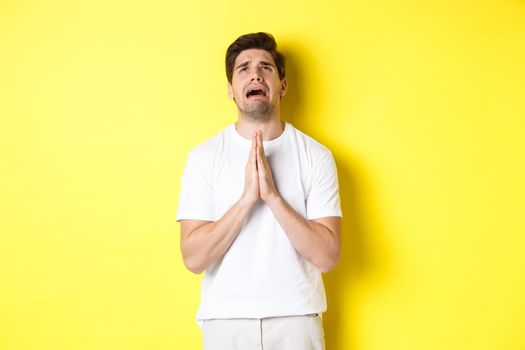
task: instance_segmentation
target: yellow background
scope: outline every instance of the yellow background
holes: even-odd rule
[[[324,321],[328,349],[373,350],[525,350],[525,121],[525,1],[482,1],[260,1],[54,1],[4,0],[0,2],[0,350],[89,350],[200,349],[200,333],[194,321],[201,278],[185,270],[179,250],[179,226],[174,220],[182,171],[189,149],[236,120],[236,108],[228,98],[223,64],[226,47],[240,34],[261,30],[273,33],[288,57],[289,95],[284,98],[284,118],[332,149],[338,165],[344,214],[343,253],[337,269],[324,276],[330,305]]]

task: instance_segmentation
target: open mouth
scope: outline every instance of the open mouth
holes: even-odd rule
[[[249,89],[246,94],[247,99],[248,98],[256,96],[266,96],[266,92],[262,89]]]

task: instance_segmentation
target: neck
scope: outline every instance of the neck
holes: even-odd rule
[[[261,131],[262,135],[263,141],[268,141],[276,138],[280,136],[283,132],[285,123],[280,120],[279,116],[274,117],[267,119],[262,120],[256,119],[249,117],[243,116],[239,114],[237,122],[235,123],[235,127],[237,131],[243,138],[250,139],[255,131]]]

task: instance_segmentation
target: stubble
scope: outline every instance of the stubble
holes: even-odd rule
[[[238,105],[238,107],[242,115],[251,119],[256,120],[265,120],[269,119],[274,109],[273,105],[266,101],[257,101],[250,106],[244,108]]]

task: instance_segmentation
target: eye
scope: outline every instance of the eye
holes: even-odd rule
[[[247,67],[241,67],[239,70],[239,72],[242,72],[247,70]]]
[[[269,71],[273,70],[272,69],[271,66],[263,66],[263,69]]]

